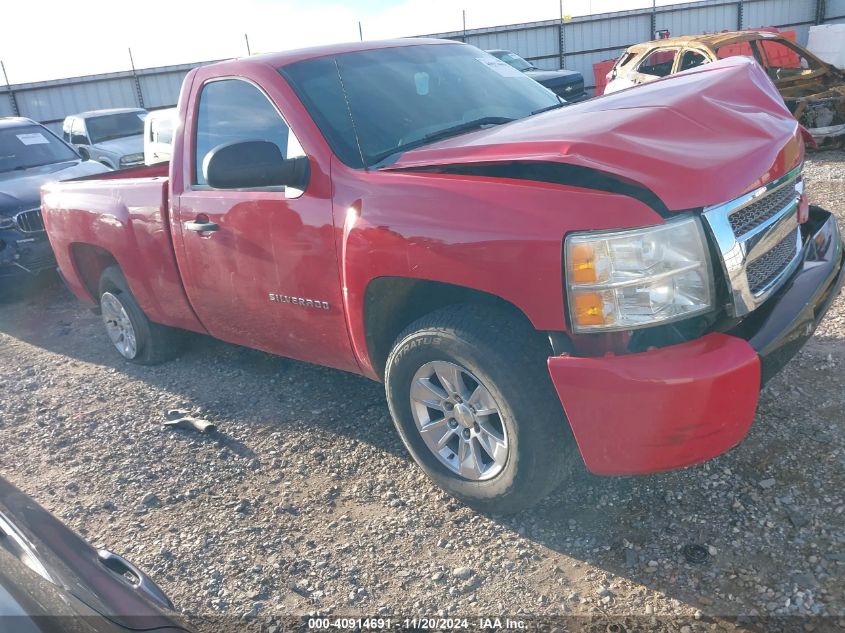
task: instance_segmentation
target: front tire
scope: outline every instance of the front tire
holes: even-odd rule
[[[465,304],[443,308],[415,322],[400,335],[387,360],[385,380],[388,403],[399,434],[415,461],[439,487],[471,506],[484,512],[513,513],[532,506],[558,486],[570,469],[574,454],[570,431],[546,367],[549,350],[542,337],[527,321],[497,307]]]
[[[99,287],[101,313],[108,336],[117,351],[124,359],[138,364],[151,365],[162,363],[177,356],[183,348],[184,334],[179,330],[151,322],[137,304],[119,267],[112,266],[105,269],[101,276]]]

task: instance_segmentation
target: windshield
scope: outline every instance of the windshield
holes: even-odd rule
[[[534,66],[524,59],[514,53],[507,51],[496,51],[491,54],[518,70],[523,71],[529,70],[535,68]]]
[[[364,51],[303,61],[281,68],[280,72],[297,92],[334,151],[343,162],[354,167],[371,167],[399,152],[443,138],[529,116],[537,111],[558,106],[560,102],[552,92],[489,54],[471,46],[456,44],[407,46]]]
[[[95,144],[110,140],[143,134],[144,117],[146,113],[140,112],[128,112],[88,118],[85,120],[91,143]]]
[[[40,125],[25,125],[20,126],[0,128],[0,172],[7,172],[15,170],[22,170],[43,165],[78,159],[78,155],[68,146]]]

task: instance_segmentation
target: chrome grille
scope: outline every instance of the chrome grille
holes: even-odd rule
[[[735,235],[739,237],[749,232],[775,215],[787,204],[793,199],[797,199],[798,195],[794,187],[782,187],[745,207],[731,214],[729,220]]]
[[[703,216],[720,251],[723,269],[730,291],[734,316],[742,316],[754,310],[779,288],[796,267],[800,258],[801,236],[797,220],[798,201],[803,189],[801,174],[802,166],[798,166],[782,177],[756,190],[725,203],[705,208]]]
[[[766,289],[780,274],[786,268],[796,255],[799,229],[795,229],[774,248],[748,265],[746,270],[750,289],[753,294],[758,294]]]
[[[40,232],[44,230],[44,226],[40,208],[35,210],[24,211],[16,215],[15,219],[19,230],[26,233]]]

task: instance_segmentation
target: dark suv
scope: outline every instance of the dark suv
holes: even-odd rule
[[[518,55],[510,51],[501,49],[487,50],[487,52],[533,79],[553,92],[567,102],[576,102],[589,98],[584,89],[584,82],[582,74],[578,72],[564,69],[556,70],[541,70]]]
[[[105,172],[108,168],[97,162],[83,160],[77,151],[43,126],[28,118],[0,118],[0,284],[5,289],[8,283],[19,285],[43,271],[55,267],[55,262],[43,225],[40,208],[40,186],[49,182]]]

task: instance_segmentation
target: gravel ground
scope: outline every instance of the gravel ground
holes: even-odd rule
[[[24,300],[0,305],[0,472],[95,544],[110,547],[145,569],[189,616],[221,615],[268,624],[283,614],[514,616],[530,614],[645,617],[640,622],[669,622],[686,633],[727,626],[722,618],[777,615],[830,616],[798,620],[805,630],[845,627],[845,429],[845,296],[840,296],[812,341],[764,391],[751,434],[738,448],[706,464],[666,474],[628,478],[600,478],[579,469],[568,484],[532,511],[510,518],[479,515],[442,494],[409,460],[392,427],[381,386],[356,376],[281,359],[198,336],[181,359],[152,369],[119,361],[98,320],[58,285]],[[807,169],[813,201],[837,213],[845,231],[845,152],[816,153]],[[164,411],[178,406],[218,423],[218,437],[162,429]]]

